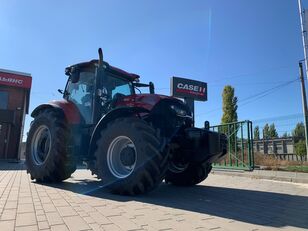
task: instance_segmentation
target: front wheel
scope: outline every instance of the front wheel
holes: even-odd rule
[[[34,120],[31,126],[27,140],[26,149],[26,160],[27,170],[30,174],[32,179],[36,179],[36,181],[45,182],[58,182],[69,178],[76,168],[75,162],[73,156],[68,152],[67,148],[69,136],[69,130],[63,114],[55,110],[47,109],[39,114]]]
[[[160,184],[168,167],[168,158],[167,153],[163,151],[162,139],[159,134],[154,128],[144,121],[138,118],[132,117],[127,118],[119,118],[109,123],[106,128],[102,130],[97,143],[97,150],[95,151],[97,175],[113,193],[127,195],[131,195],[144,193],[153,189]]]
[[[201,182],[207,178],[212,168],[211,164],[209,163],[188,163],[185,165],[178,165],[171,163],[170,162],[170,166],[166,174],[165,181],[174,185],[181,186],[190,186],[195,185]]]

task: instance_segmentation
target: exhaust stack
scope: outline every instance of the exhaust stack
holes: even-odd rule
[[[103,62],[103,53],[101,48],[98,49],[99,59],[99,66],[101,66]]]

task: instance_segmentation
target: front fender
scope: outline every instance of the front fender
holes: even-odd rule
[[[102,117],[97,124],[94,129],[92,133],[90,143],[88,156],[91,157],[93,156],[96,148],[96,143],[99,137],[100,133],[101,130],[105,128],[108,124],[109,123],[115,119],[123,117],[127,117],[135,115],[138,115],[142,113],[149,113],[150,111],[144,108],[138,107],[120,107],[112,110]]]
[[[193,126],[192,121],[191,112],[187,106],[182,102],[176,99],[172,98],[168,98],[160,100],[155,106],[154,106],[149,115],[149,121],[151,121],[153,125],[161,131],[161,135],[165,137],[171,138],[176,132],[179,128],[183,126],[186,127],[191,127]],[[185,111],[187,115],[185,116],[181,116],[177,115],[176,111],[171,108],[171,106],[175,106]]]
[[[66,120],[67,120],[68,124],[80,124],[81,120],[81,117],[79,112],[77,108],[73,103],[66,100],[55,100],[48,103],[40,105],[34,109],[32,113],[31,114],[32,117],[36,117],[41,111],[48,109],[54,109],[62,111],[62,112],[65,116]]]

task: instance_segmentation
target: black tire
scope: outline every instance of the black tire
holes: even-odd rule
[[[69,130],[64,116],[61,112],[50,109],[42,111],[38,116],[36,116],[32,124],[28,135],[26,147],[26,160],[27,172],[31,174],[31,179],[34,179],[38,182],[59,182],[69,178],[76,169],[76,165],[73,157],[67,150],[69,135]]]
[[[202,163],[204,164],[189,164],[186,169],[181,172],[176,172],[169,170],[168,170],[166,174],[165,181],[166,183],[170,183],[177,186],[192,186],[197,184],[201,182],[207,178],[212,168],[211,164],[207,163]]]
[[[161,183],[168,168],[168,154],[162,150],[163,146],[163,140],[155,129],[144,121],[136,117],[129,117],[127,118],[119,118],[109,123],[105,129],[101,131],[100,137],[97,142],[97,150],[95,151],[97,175],[101,178],[105,185],[112,193],[124,195],[133,195],[145,193],[152,190]],[[129,170],[122,170],[124,165],[122,159],[129,154],[122,152],[127,148],[132,151],[130,163],[133,167],[128,168]],[[121,152],[113,151],[118,143],[115,142],[122,142],[123,139],[127,143],[120,149],[115,149]],[[117,155],[118,152],[120,163],[118,166],[117,161],[113,161],[113,157]]]

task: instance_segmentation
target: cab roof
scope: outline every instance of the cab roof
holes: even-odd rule
[[[104,66],[106,71],[117,76],[119,76],[126,79],[130,81],[138,81],[140,77],[139,75],[132,73],[127,72],[119,68],[109,65],[107,62],[103,61],[103,66]],[[65,72],[67,76],[69,72],[70,73],[72,68],[77,67],[84,69],[88,69],[87,68],[91,69],[97,67],[99,62],[97,59],[95,59],[88,62],[83,62],[76,64],[70,66],[65,68]]]

